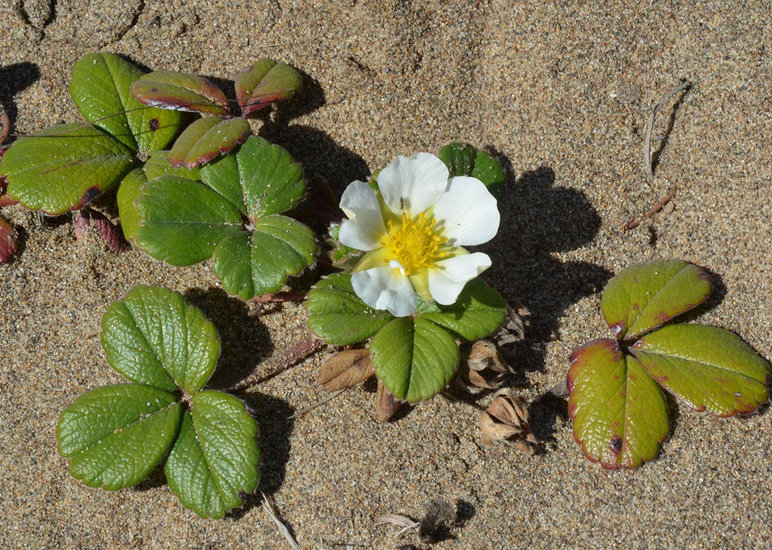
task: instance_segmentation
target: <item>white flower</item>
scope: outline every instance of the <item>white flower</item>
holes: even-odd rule
[[[498,229],[500,218],[495,199],[479,179],[462,176],[450,178],[448,169],[440,159],[428,153],[419,153],[409,157],[400,156],[380,172],[377,178],[378,192],[362,181],[353,181],[342,195],[340,206],[348,217],[341,225],[339,239],[343,245],[367,252],[357,265],[352,276],[352,285],[357,295],[370,307],[386,310],[399,317],[410,315],[416,311],[416,291],[426,300],[448,305],[455,303],[465,284],[491,266],[490,258],[482,252],[469,253],[461,246],[482,244],[494,237]]]

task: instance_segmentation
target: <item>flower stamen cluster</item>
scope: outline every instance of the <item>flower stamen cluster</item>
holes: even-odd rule
[[[435,230],[436,218],[429,219],[423,211],[414,219],[409,219],[406,213],[402,214],[401,224],[397,225],[390,219],[386,223],[387,233],[380,242],[388,252],[383,262],[398,261],[405,275],[411,275],[417,272],[422,268],[428,268],[447,256],[447,252],[441,250],[442,245],[448,242],[448,238],[437,234]]]

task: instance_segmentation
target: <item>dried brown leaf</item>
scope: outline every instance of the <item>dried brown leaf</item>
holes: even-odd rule
[[[322,366],[317,378],[324,389],[331,392],[351,387],[364,381],[375,374],[375,368],[370,358],[370,352],[366,349],[353,349],[339,352],[329,357]]]
[[[529,312],[527,308],[514,299],[507,300],[505,319],[500,329],[492,337],[493,341],[505,357],[510,357],[516,344],[522,342],[525,338],[525,331],[529,324],[528,320]]]
[[[491,404],[480,417],[480,425],[483,432],[483,444],[488,445],[498,441],[515,446],[527,453],[534,454],[537,441],[528,423],[529,416],[527,403],[522,397],[515,395],[508,389],[503,389],[494,394],[494,398]]]
[[[459,370],[460,376],[468,391],[474,394],[486,389],[498,389],[506,380],[507,375],[512,372],[511,368],[501,357],[495,345],[489,341],[481,340],[473,344],[466,361],[462,363]]]
[[[376,395],[376,417],[378,421],[385,422],[392,418],[402,404],[402,402],[393,395],[385,386],[381,380],[378,380]]]

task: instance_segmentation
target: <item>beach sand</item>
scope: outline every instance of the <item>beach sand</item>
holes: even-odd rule
[[[705,267],[720,279],[718,298],[690,319],[735,330],[767,358],[771,357],[772,273],[772,101],[770,97],[772,25],[767,2],[634,3],[630,2],[384,1],[66,1],[6,0],[0,8],[0,96],[18,134],[81,119],[68,93],[72,65],[87,51],[119,52],[149,69],[169,69],[229,79],[260,56],[288,62],[307,75],[304,92],[254,130],[291,151],[310,177],[323,176],[338,190],[386,165],[399,154],[438,150],[452,140],[493,148],[509,169],[499,236],[483,248],[494,260],[484,278],[507,297],[518,298],[531,311],[531,324],[514,360],[518,392],[531,403],[532,424],[545,450],[533,457],[506,446],[483,447],[474,404],[436,397],[386,425],[375,421],[372,387],[358,387],[296,419],[287,417],[325,397],[315,378],[324,352],[242,394],[257,416],[263,457],[260,490],[269,496],[302,548],[392,548],[417,541],[392,526],[373,527],[373,517],[394,512],[420,518],[425,502],[440,498],[459,508],[459,522],[435,548],[760,548],[772,545],[772,415],[768,409],[745,418],[719,419],[677,405],[671,435],[658,459],[634,471],[608,471],[586,460],[574,439],[564,400],[549,397],[548,390],[565,378],[572,348],[609,333],[599,314],[600,291],[613,273],[651,258],[684,259]],[[181,292],[209,315],[224,338],[219,377],[251,371],[304,337],[305,313],[301,304],[249,305],[224,294],[208,262],[188,268],[169,267],[138,251],[112,255],[93,231],[77,243],[70,216],[42,221],[20,207],[3,207],[0,214],[20,230],[23,246],[15,262],[0,267],[0,488],[0,548],[288,548],[255,495],[243,509],[218,521],[200,519],[180,505],[158,470],[137,487],[114,492],[91,489],[71,477],[55,446],[58,415],[85,390],[122,380],[108,365],[100,344],[100,319],[108,305],[137,284],[160,284]],[[653,146],[660,150],[653,182],[643,172],[643,146],[649,112],[683,78],[694,86],[664,106],[655,127]],[[656,203],[677,185],[672,212],[658,213],[628,232],[622,225]]]

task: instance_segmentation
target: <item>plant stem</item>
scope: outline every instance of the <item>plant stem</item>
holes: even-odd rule
[[[285,291],[266,294],[260,296],[256,296],[253,300],[257,303],[270,303],[293,302],[301,302],[306,298],[306,293],[301,291]]]
[[[644,148],[644,167],[650,181],[654,179],[653,168],[651,160],[651,142],[654,124],[656,115],[660,108],[675,95],[685,90],[691,86],[690,82],[686,80],[682,80],[680,84],[666,95],[653,109],[648,122]]]
[[[264,369],[261,369],[261,372],[253,374],[226,389],[226,391],[233,392],[242,390],[267,380],[281,373],[321,349],[325,344],[323,340],[308,335],[308,337],[287,350],[279,356],[267,362]]]

